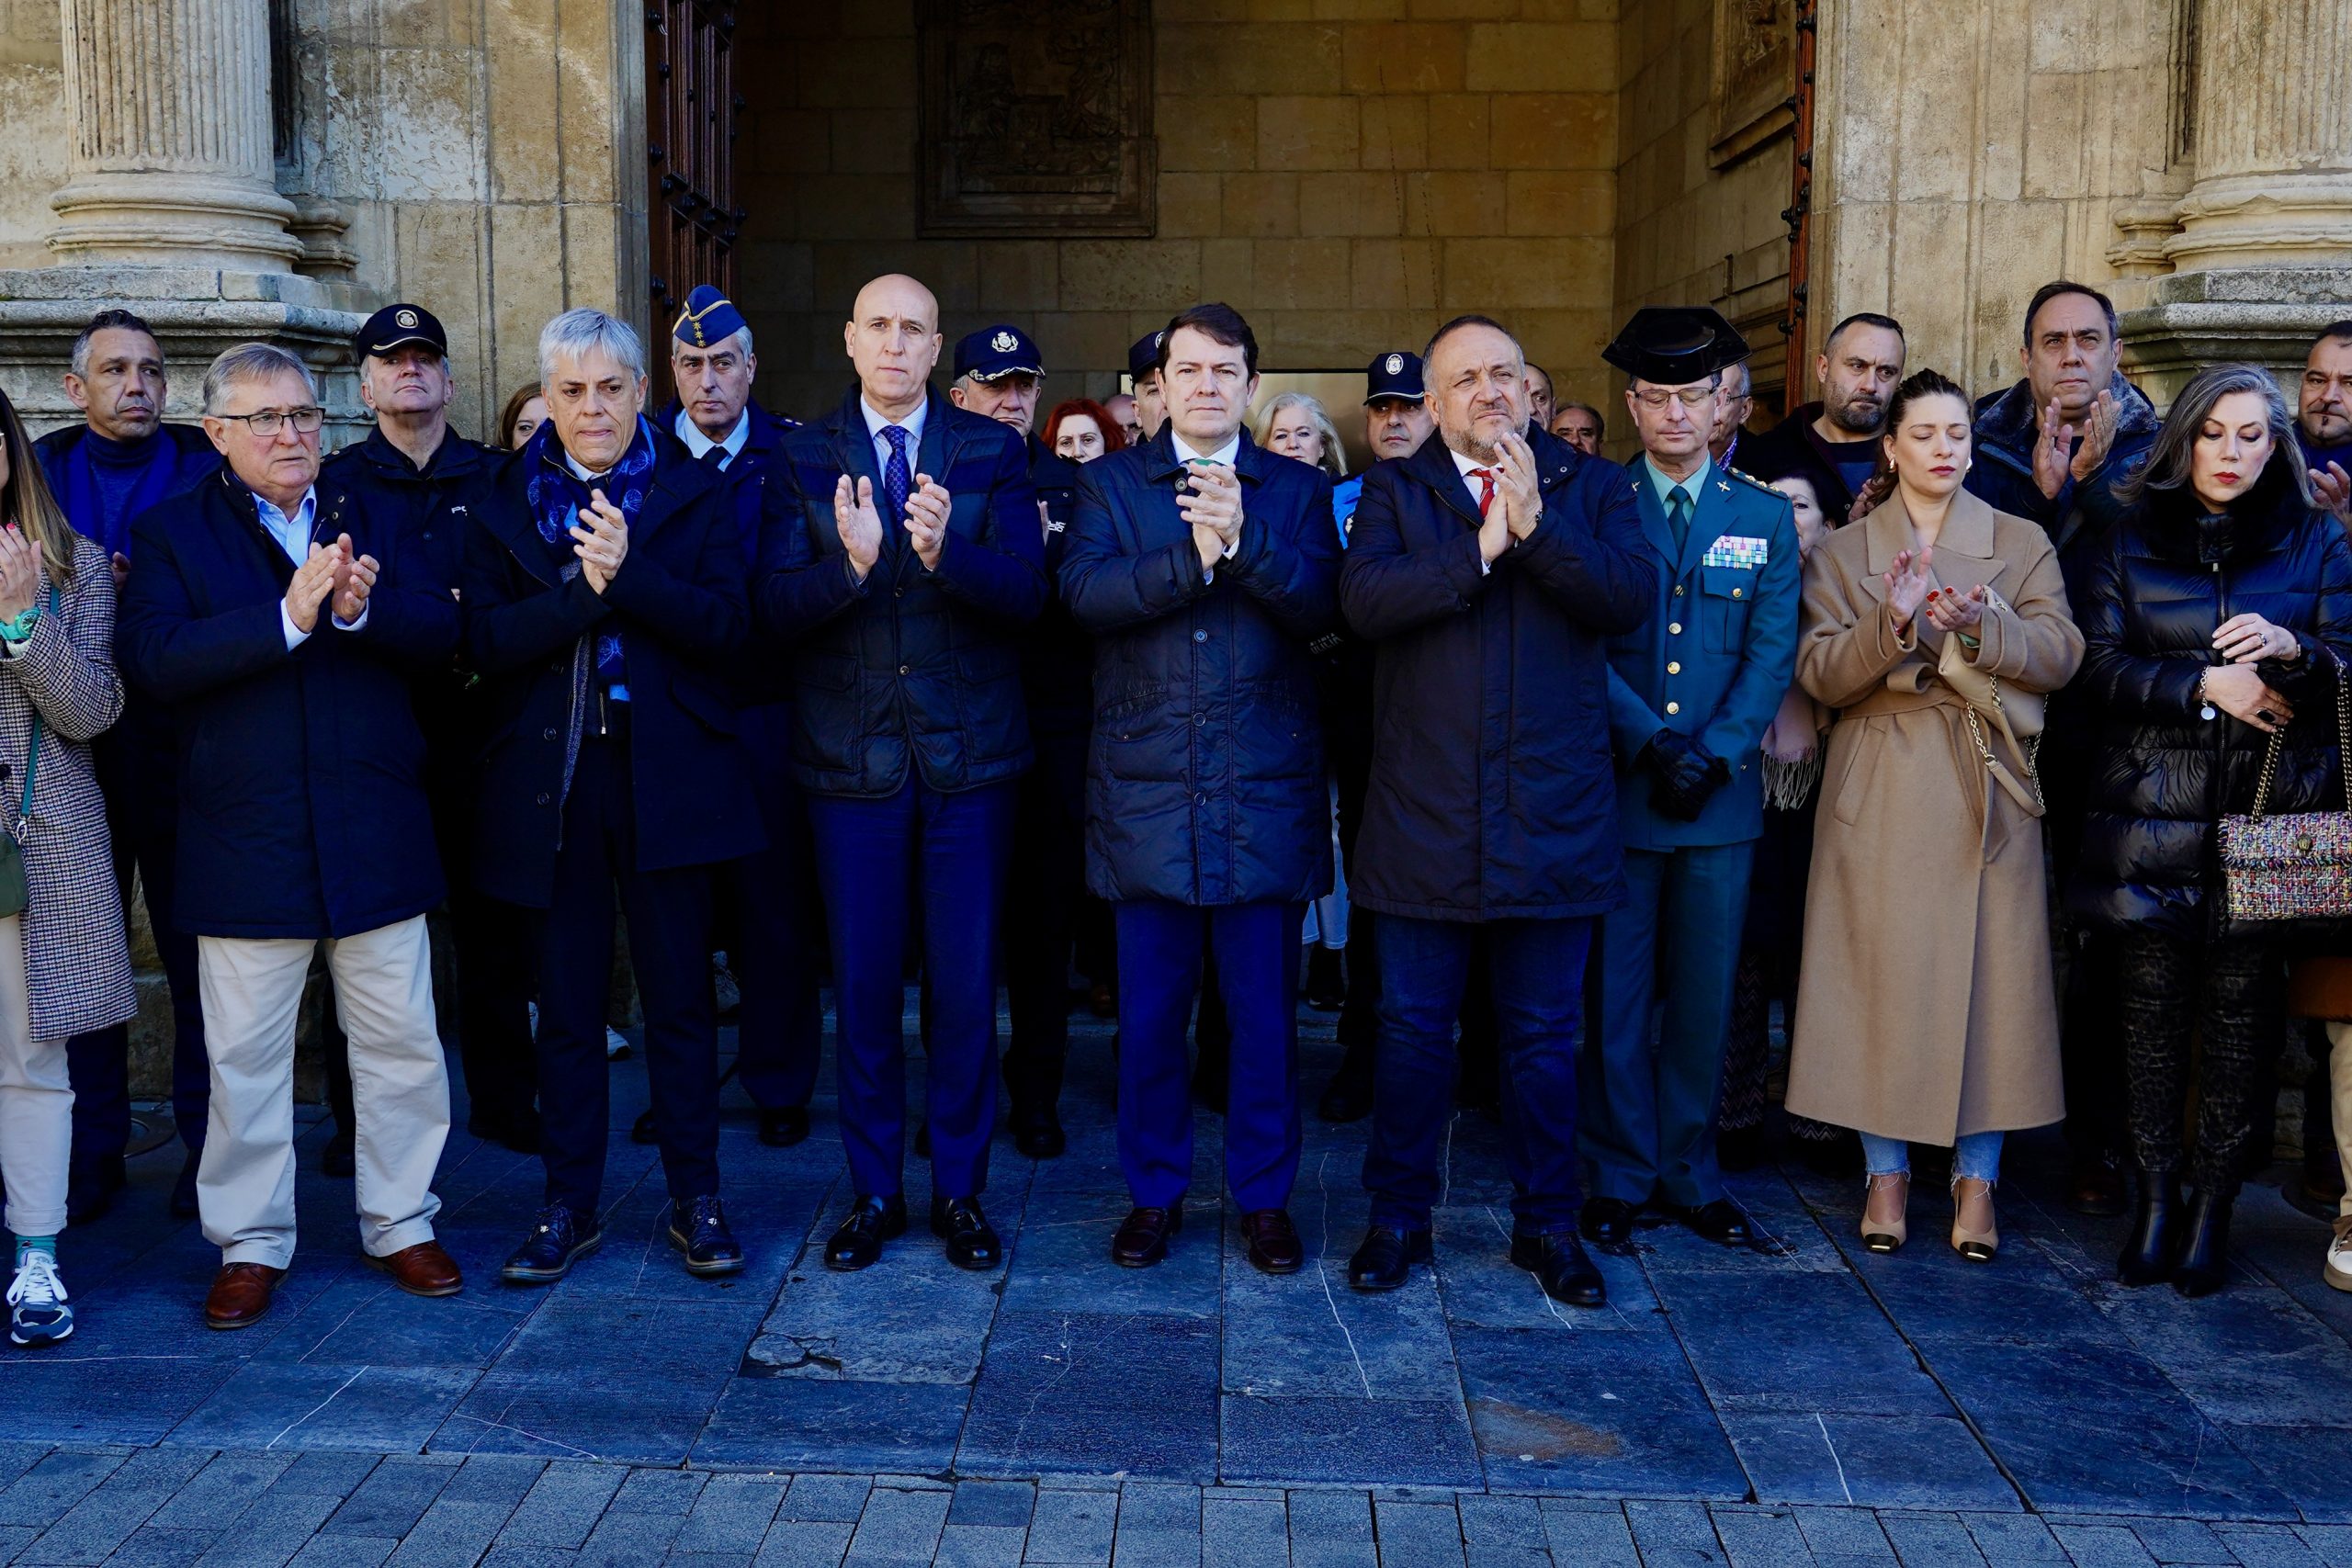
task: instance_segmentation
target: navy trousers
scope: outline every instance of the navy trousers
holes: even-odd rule
[[[100,738],[95,761],[106,800],[118,887],[128,924],[135,871],[171,998],[175,1035],[171,1092],[172,1110],[183,1144],[193,1154],[204,1144],[209,1099],[209,1071],[198,977],[197,938],[177,929],[172,918],[175,884],[175,812],[169,758],[139,757],[129,744],[108,745],[109,737]],[[76,1170],[123,1154],[130,1135],[128,1025],[120,1024],[68,1038],[68,1073],[74,1092],[72,1160]]]
[[[548,1200],[592,1215],[599,1211],[611,1116],[605,1031],[612,965],[615,896],[625,919],[644,1020],[645,1054],[659,1144],[670,1197],[682,1203],[719,1191],[717,1040],[709,960],[713,899],[710,867],[639,871],[628,739],[620,733],[583,738],[567,800],[549,909],[539,918],[539,1012],[537,1055]]]
[[[896,795],[881,798],[810,795],[807,799],[834,966],[837,1031],[837,1106],[854,1190],[861,1197],[886,1197],[902,1192],[906,1116],[903,958],[918,897],[927,1021],[926,1105],[933,1194],[948,1198],[975,1197],[986,1188],[989,1145],[996,1121],[996,972],[1000,919],[1009,863],[1016,786],[1012,780],[943,795],[910,777]]]
[[[1363,1178],[1373,1197],[1371,1223],[1402,1231],[1428,1228],[1441,1191],[1440,1152],[1451,1119],[1457,1066],[1454,1033],[1476,944],[1486,947],[1499,1046],[1506,1164],[1513,1187],[1514,1229],[1529,1235],[1573,1230],[1581,1201],[1577,1159],[1577,1040],[1580,1025],[1585,966],[1595,923],[1591,919],[1510,919],[1481,923],[1429,920],[1384,913],[1380,918],[1382,1000],[1375,1068],[1374,1128]]]
[[[817,984],[813,931],[808,915],[811,873],[806,806],[789,772],[790,705],[776,704],[740,710],[740,732],[752,764],[769,848],[718,869],[718,895],[731,929],[729,957],[741,996],[737,1034],[739,1076],[750,1098],[763,1111],[806,1108],[811,1099],[819,1071],[823,1022]]]
[[[1584,1129],[1597,1194],[1636,1205],[1657,1201],[1694,1207],[1724,1196],[1716,1153],[1715,1120],[1755,845],[1752,841],[1664,852],[1625,851],[1628,900],[1602,919],[1592,976],[1596,991],[1594,1044],[1583,1058]]]
[[[1181,1201],[1192,1178],[1193,1122],[1185,1028],[1208,952],[1215,954],[1216,985],[1231,1031],[1224,1139],[1227,1183],[1242,1212],[1283,1208],[1289,1201],[1300,1159],[1301,1134],[1297,1085],[1296,970],[1304,905],[1278,900],[1204,908],[1157,900],[1116,904],[1119,986],[1118,1131],[1122,1167],[1135,1204],[1167,1209]]]
[[[1021,781],[1013,830],[1013,863],[1023,869],[1018,884],[1009,889],[1004,926],[1005,971],[1010,1032],[1003,1065],[1005,1079],[1016,1110],[1025,1105],[1051,1110],[1057,1104],[1067,1056],[1070,964],[1079,913],[1084,896],[1085,772],[1088,734],[1034,727],[1038,762]]]

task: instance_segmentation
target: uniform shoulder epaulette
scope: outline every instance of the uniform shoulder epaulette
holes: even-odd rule
[[[1778,499],[1784,499],[1765,481],[1735,467],[1727,467],[1724,471],[1733,478],[1742,481]]]

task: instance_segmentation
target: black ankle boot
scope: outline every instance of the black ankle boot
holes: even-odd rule
[[[2223,1287],[2228,1278],[2228,1234],[2235,1190],[2201,1182],[2187,1205],[2184,1240],[2172,1280],[2177,1293],[2192,1299],[2214,1293]]]
[[[2177,1172],[2138,1171],[2136,1220],[2118,1261],[2117,1278],[2125,1287],[2139,1288],[2164,1281],[2173,1275],[2181,1223],[2180,1186]]]

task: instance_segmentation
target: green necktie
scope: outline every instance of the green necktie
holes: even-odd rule
[[[1691,519],[1692,507],[1688,493],[1679,486],[1669,491],[1668,504],[1668,519],[1679,555],[1687,546],[1687,538]]]

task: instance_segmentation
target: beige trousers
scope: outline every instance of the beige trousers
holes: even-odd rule
[[[2332,1021],[2324,1026],[2330,1044],[2329,1063],[2332,1116],[2339,1162],[2347,1179],[2347,1190],[2339,1205],[2339,1215],[2352,1216],[2352,1023]]]
[[[298,1010],[317,942],[208,937],[198,939],[199,985],[211,1070],[211,1101],[197,1185],[203,1232],[229,1261],[288,1268],[296,1247],[292,1085]],[[378,1258],[431,1240],[438,1202],[430,1186],[449,1127],[447,1066],[435,1027],[425,918],[418,917],[324,944],[340,1022],[347,1037],[356,1115],[356,1204],[364,1249]]]
[[[6,1188],[5,1224],[14,1235],[53,1235],[65,1226],[74,1095],[70,1084],[65,1040],[35,1041],[31,1036],[28,982],[21,916],[0,917],[0,1180]]]

